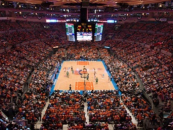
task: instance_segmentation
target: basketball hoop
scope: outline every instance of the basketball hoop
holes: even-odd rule
[[[82,72],[81,78],[84,78],[84,90],[86,90],[86,87],[85,78],[87,78],[88,73],[87,72],[87,68],[86,70],[85,65]]]

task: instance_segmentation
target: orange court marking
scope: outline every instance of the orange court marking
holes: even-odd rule
[[[75,82],[75,90],[84,90],[84,82]],[[86,84],[86,90],[94,90],[93,83],[94,82],[85,82]]]
[[[89,62],[87,61],[79,61],[78,60],[77,65],[89,65]]]

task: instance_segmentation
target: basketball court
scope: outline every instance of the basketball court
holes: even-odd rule
[[[115,90],[115,89],[112,82],[111,82],[107,72],[104,65],[102,61],[64,61],[61,66],[61,69],[58,77],[56,82],[54,90],[69,90],[69,87],[71,83],[71,90],[110,90]],[[98,78],[98,83],[96,83],[96,78]],[[67,70],[69,74],[69,78],[67,75]],[[85,83],[86,89],[84,86],[84,81]],[[88,76],[89,77],[87,81],[87,74]],[[73,73],[72,71],[71,67],[72,69],[73,67]]]

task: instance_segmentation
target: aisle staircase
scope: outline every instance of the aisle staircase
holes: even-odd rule
[[[84,108],[85,116],[87,124],[89,124],[89,117],[87,111],[88,105],[86,101],[84,104]]]
[[[49,99],[48,99],[44,108],[42,111],[41,120],[37,121],[35,125],[35,129],[38,130],[39,130],[43,122],[42,120],[43,116],[44,116],[49,104]]]
[[[133,125],[134,124],[137,128],[138,122],[129,110],[124,104],[124,103],[120,97],[120,103],[122,103],[125,108],[127,112],[131,117]]]

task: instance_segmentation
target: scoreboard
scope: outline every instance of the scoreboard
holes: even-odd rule
[[[86,23],[82,23],[77,26],[77,31],[80,32],[92,32],[92,25],[90,23],[89,25]]]
[[[92,41],[92,32],[77,32],[77,41]]]
[[[78,25],[77,26],[77,41],[92,41],[93,37],[93,35],[92,31],[93,31],[92,27],[93,25],[92,24],[82,23]]]
[[[66,30],[67,40],[70,41],[75,41],[75,33],[74,24],[72,23],[66,23]]]
[[[95,41],[101,41],[102,39],[103,27],[103,23],[96,23],[95,27],[94,40]]]
[[[69,41],[100,41],[102,40],[103,28],[104,24],[102,23],[96,23],[92,22],[90,23],[67,23],[65,24],[66,28],[66,33],[68,42]]]

